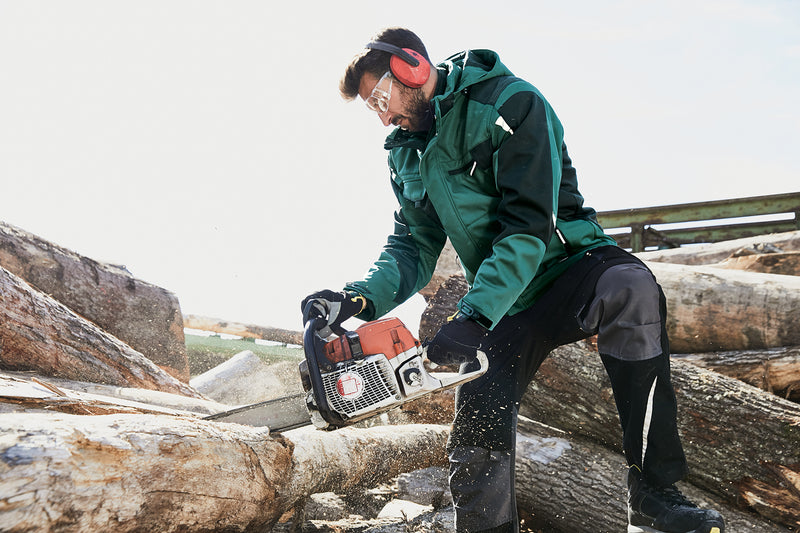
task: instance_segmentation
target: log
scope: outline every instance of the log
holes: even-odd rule
[[[519,423],[516,450],[516,489],[518,506],[528,526],[550,532],[573,532],[624,531],[627,525],[625,500],[626,494],[625,476],[627,471],[624,456],[590,440],[566,433],[557,429],[532,422],[523,418]],[[701,507],[715,509],[722,513],[726,523],[726,530],[735,532],[756,531],[763,533],[778,533],[790,531],[753,513],[741,510],[686,482],[680,482],[679,487],[684,494]]]
[[[431,279],[426,286],[422,288],[419,292],[428,303],[440,286],[449,278],[454,275],[459,275],[463,273],[459,260],[451,242],[448,239],[439,257],[433,274]]]
[[[752,350],[776,347],[800,345],[800,328],[795,327],[800,321],[800,277],[754,273],[720,269],[707,266],[693,266],[648,262],[667,298],[668,318],[667,327],[673,352],[680,353],[739,350]]]
[[[400,426],[375,426],[367,428],[348,427],[331,432],[325,432],[306,427],[284,433],[294,446],[293,460],[295,464],[285,490],[281,495],[282,506],[287,509],[306,499],[311,494],[332,491],[344,493],[354,488],[371,488],[402,473],[432,466],[444,466],[448,464],[445,447],[449,432],[449,426],[429,424],[411,424]]]
[[[0,266],[0,370],[31,370],[46,376],[55,376],[75,380],[164,391],[198,398],[202,396],[187,385],[162,370],[143,355],[80,316],[56,300],[34,289],[20,278]]]
[[[284,396],[303,392],[297,361],[285,361],[268,365],[250,350],[244,350],[223,363],[191,379],[190,384],[195,390],[216,401],[232,405],[251,404]]]
[[[703,266],[693,266],[648,262],[664,292],[668,303],[668,318],[667,327],[672,349],[676,353],[765,349],[775,347],[800,345],[800,328],[795,327],[800,321],[800,277],[735,271]],[[462,274],[450,278],[429,301],[420,321],[420,337],[432,337],[443,322],[443,318],[452,314],[458,301],[468,289]]]
[[[743,249],[749,249],[757,253],[772,252],[785,252],[800,251],[800,230],[782,233],[772,234],[707,244],[683,246],[679,248],[642,252],[635,254],[641,259],[647,261],[684,264],[689,265],[706,265],[720,262],[730,257]]]
[[[217,318],[189,314],[183,316],[183,324],[185,328],[207,331],[224,334],[229,334],[247,338],[259,339],[289,344],[302,345],[303,332],[295,331],[278,328],[233,322]]]
[[[679,407],[679,426],[690,469],[690,482],[731,502],[741,502],[768,519],[789,527],[800,528],[800,405],[777,397],[734,379],[675,360],[671,369]],[[523,416],[577,435],[582,435],[619,450],[621,439],[621,432],[610,384],[599,357],[582,342],[557,349],[545,360],[523,399],[520,412]]]
[[[0,265],[25,280],[31,285],[62,303],[75,312],[126,343],[175,377],[185,382],[189,381],[189,368],[185,345],[181,312],[177,297],[169,291],[135,278],[123,267],[99,262],[75,253],[8,224],[0,222]]]
[[[313,493],[348,489],[364,483],[376,485],[401,473],[445,462],[443,450],[448,428],[441,426],[408,426],[399,431],[395,428],[344,429],[329,433],[313,430],[297,430],[281,436],[270,436],[265,429],[162,415],[126,414],[91,416],[28,413],[3,415],[4,434],[0,440],[0,512],[4,531],[79,532],[112,531],[120,532],[143,531],[175,532],[196,531],[268,531],[286,510],[299,505]]]
[[[445,280],[427,300],[427,305],[420,319],[419,332],[420,339],[432,339],[438,330],[455,311],[457,302],[468,291],[468,285],[463,274],[453,274]]]
[[[84,393],[60,388],[44,380],[33,378],[26,380],[0,375],[0,412],[29,412],[33,411],[54,412],[88,415],[95,415],[121,413],[153,413],[192,416],[195,414],[143,403],[119,399],[88,393]]]
[[[119,412],[152,412],[204,416],[230,410],[233,406],[212,401],[152,390],[104,385],[36,375],[29,372],[1,372],[0,377],[0,409],[4,412],[16,412],[27,411],[39,407],[49,411],[56,411],[77,414],[95,414]]]
[[[522,418],[517,436],[516,489],[518,509],[524,524],[523,531],[545,531],[551,533],[564,533],[610,531],[624,531],[626,527],[625,484],[625,465],[623,456],[598,444]],[[306,520],[303,524],[302,531],[347,532],[385,532],[423,531],[454,532],[446,469],[434,467],[398,476],[395,498],[385,505],[379,505],[364,512],[370,505],[352,494],[329,494],[312,497],[311,501],[321,503],[305,506]],[[688,483],[679,483],[683,493],[703,507],[718,509],[725,518],[728,532],[757,531],[761,533],[786,533],[789,529],[772,523],[753,513],[737,509]],[[353,514],[364,516],[398,516],[394,519],[356,519]],[[438,517],[431,512],[414,519],[415,514],[432,508],[438,509]],[[400,508],[406,516],[389,512]],[[294,515],[293,522],[296,527],[301,518]],[[355,501],[360,502],[354,508],[346,505]],[[278,531],[295,531],[289,527]]]
[[[673,360],[681,360],[722,374],[745,382],[751,385],[782,397],[796,401],[800,399],[800,346],[795,346],[753,351],[735,351],[681,354],[672,354]]]
[[[122,415],[86,416],[32,414],[4,416],[5,433],[0,445],[4,476],[0,477],[0,509],[5,531],[188,531],[265,531],[289,510],[300,505],[314,493],[336,490],[340,494],[356,488],[374,486],[402,472],[445,463],[443,449],[448,430],[443,426],[414,426],[361,429],[349,428],[330,433],[306,429],[271,438],[265,431],[234,424],[220,424],[164,415]],[[523,420],[517,446],[517,491],[519,507],[551,525],[547,531],[608,531],[624,529],[624,458],[608,449]],[[723,511],[731,531],[783,532],[787,530],[725,505],[686,483],[680,487],[694,500]]]
[[[800,276],[800,252],[783,252],[783,253],[749,254],[734,255],[721,262],[708,265],[719,268],[742,270],[750,272],[756,272],[785,275]]]

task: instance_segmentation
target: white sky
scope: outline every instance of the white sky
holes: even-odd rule
[[[538,87],[558,112],[587,204],[603,210],[800,191],[800,3],[794,0],[672,1],[575,1],[345,2],[34,0],[0,0],[0,219],[94,259],[127,266],[136,277],[174,291],[184,312],[300,330],[299,300],[309,292],[362,277],[390,233],[395,202],[389,186],[382,143],[388,131],[359,103],[344,103],[338,96],[338,78],[349,60],[380,27],[407,26],[421,35],[435,61],[466,48],[494,48],[509,68]],[[409,322],[421,309],[420,301],[398,313]]]

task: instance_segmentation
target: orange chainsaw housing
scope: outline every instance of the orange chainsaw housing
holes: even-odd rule
[[[337,363],[369,355],[384,354],[389,360],[413,348],[422,346],[421,344],[398,318],[391,317],[365,323],[355,330],[328,342],[324,345],[323,352],[326,358],[333,363]]]

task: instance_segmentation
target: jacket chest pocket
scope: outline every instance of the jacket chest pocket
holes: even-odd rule
[[[493,161],[494,149],[489,138],[469,150],[465,161],[457,162],[452,169],[448,171],[448,176],[451,182],[459,182],[464,186],[474,191],[492,196],[499,194],[496,187],[493,169]]]
[[[418,205],[423,201],[426,195],[426,191],[419,173],[407,172],[398,172],[392,171],[391,176],[392,184],[397,194],[402,195],[402,197],[411,202]]]

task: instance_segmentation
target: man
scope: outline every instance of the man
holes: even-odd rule
[[[623,429],[623,445],[627,461],[629,532],[723,533],[723,518],[715,511],[698,509],[673,487],[686,473],[686,463],[676,427],[676,403],[670,379],[665,299],[652,274],[641,261],[616,246],[597,224],[594,210],[584,206],[559,119],[536,87],[512,75],[493,51],[466,50],[433,67],[421,40],[408,29],[392,28],[381,31],[349,64],[339,86],[345,100],[359,96],[384,124],[396,126],[386,141],[392,186],[399,202],[394,231],[376,263],[363,280],[346,284],[343,291],[324,290],[308,296],[327,308],[329,325],[335,330],[349,317],[371,320],[384,315],[428,283],[447,237],[457,252],[470,287],[454,314],[427,346],[427,357],[436,364],[462,363],[462,371],[474,370],[476,350],[485,351],[491,364],[487,374],[457,389],[455,418],[447,449],[450,461],[450,481],[459,532],[518,532],[514,486],[515,434],[519,401],[542,361],[552,348],[597,334],[600,355],[610,377]]]

